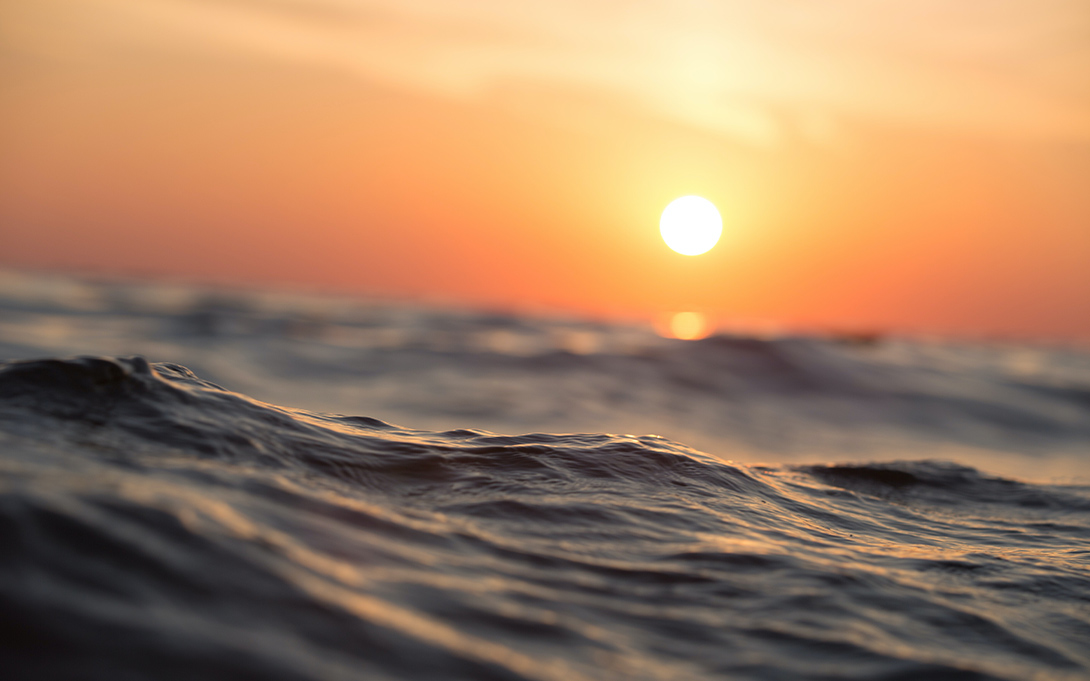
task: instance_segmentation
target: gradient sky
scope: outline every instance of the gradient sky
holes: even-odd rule
[[[237,283],[293,285],[507,307],[646,316],[687,309],[742,323],[1068,339],[1090,339],[1090,9],[1084,0],[854,0],[672,1],[554,0],[550,2],[395,0],[5,0],[0,6],[0,265]],[[709,254],[690,258],[670,252],[658,236],[658,216],[670,199],[694,193],[715,201],[724,218],[724,238]]]

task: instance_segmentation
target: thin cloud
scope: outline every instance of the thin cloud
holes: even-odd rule
[[[12,12],[26,29],[8,45],[32,39],[59,46],[96,39],[160,49],[216,49],[354,71],[371,80],[436,96],[470,98],[492,96],[506,84],[524,82],[608,92],[653,114],[757,145],[772,145],[784,139],[785,124],[829,141],[840,117],[1022,138],[1090,141],[1090,15],[1081,1],[921,0],[877,3],[861,0],[823,2],[661,2],[561,1],[529,4],[485,0],[457,3],[415,0],[24,0]],[[82,27],[61,19],[77,10],[86,18],[98,13],[109,20]]]

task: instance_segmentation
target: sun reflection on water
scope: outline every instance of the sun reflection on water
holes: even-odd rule
[[[675,313],[671,316],[667,327],[660,330],[660,334],[669,337],[684,340],[697,340],[707,337],[712,330],[705,315],[698,312],[685,311]]]

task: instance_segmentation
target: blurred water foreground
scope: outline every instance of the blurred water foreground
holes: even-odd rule
[[[722,460],[796,462],[941,459],[1016,478],[1058,482],[1090,479],[1090,354],[1084,349],[1008,343],[977,343],[874,336],[718,335],[698,341],[667,340],[646,326],[581,319],[510,314],[335,297],[144,282],[108,282],[0,271],[0,360],[83,355],[142,355],[150,361],[183,364],[204,379],[260,400],[315,411],[372,417],[422,430],[472,428],[510,434],[535,432],[656,434],[685,443]]]

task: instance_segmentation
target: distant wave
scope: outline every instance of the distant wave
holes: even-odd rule
[[[1015,479],[1052,482],[1090,479],[1090,353],[1073,347],[912,339],[873,334],[759,337],[723,334],[692,342],[661,338],[648,326],[581,319],[246,291],[214,291],[146,282],[110,283],[0,272],[0,360],[82,355],[138,355],[182,363],[204,378],[268,402],[324,412],[361,414],[429,430],[476,428],[499,432],[653,432],[723,458],[747,462],[882,461],[936,457]]]
[[[0,364],[0,644],[7,679],[524,679],[564,681],[611,679],[1088,679],[1090,670],[1090,488],[1002,480],[950,462],[918,461],[789,467],[732,465],[660,437],[598,434],[497,435],[477,430],[416,431],[364,417],[335,416],[273,406],[224,390],[178,365],[89,357]]]

